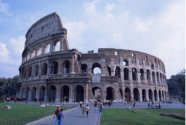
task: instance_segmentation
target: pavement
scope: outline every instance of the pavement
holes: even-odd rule
[[[89,104],[90,108],[89,116],[83,116],[82,112],[80,108],[81,107],[76,107],[72,109],[67,110],[63,112],[64,116],[63,123],[63,125],[99,125],[100,123],[101,113],[93,107],[93,104]],[[46,117],[33,122],[26,124],[29,125],[54,125],[53,115]],[[185,109],[185,105],[181,103],[161,103],[161,108],[181,109]],[[110,106],[104,106],[104,108],[131,108],[132,106],[132,104],[115,103]],[[135,108],[148,108],[148,102],[139,102],[137,103]],[[153,104],[156,105],[156,103]]]
[[[83,116],[82,112],[80,108],[81,107],[78,107],[64,111],[63,110],[64,119],[61,121],[63,121],[63,125],[99,125],[100,116],[101,116],[99,112],[100,111],[95,110],[92,105],[91,107],[90,105],[90,109],[89,114],[88,116]],[[30,123],[26,124],[27,125],[54,125],[55,121],[53,118],[53,115],[46,117]]]

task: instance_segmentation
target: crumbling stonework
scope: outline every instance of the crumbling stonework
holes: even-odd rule
[[[60,18],[55,12],[42,18],[31,26],[26,35],[25,49],[22,54],[22,63],[19,69],[22,86],[21,88],[20,97],[27,100],[34,101],[38,100],[54,102],[67,101],[73,101],[77,102],[82,101],[90,101],[91,99],[108,100],[124,100],[129,101],[133,100],[140,101],[159,101],[168,99],[168,90],[166,81],[165,68],[164,63],[158,58],[154,56],[141,52],[130,50],[106,48],[102,48],[98,49],[98,54],[91,51],[87,53],[82,53],[75,49],[69,49],[67,38],[67,31],[62,24]]]

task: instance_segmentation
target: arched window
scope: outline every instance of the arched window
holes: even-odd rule
[[[42,53],[42,48],[40,48],[37,50],[37,54],[35,55],[40,56]]]
[[[115,70],[115,76],[118,76],[120,78],[121,77],[120,72],[120,67],[117,66]]]
[[[87,72],[87,64],[81,64],[81,71],[83,72]]]
[[[46,75],[47,73],[47,64],[45,63],[43,63],[42,68],[42,75]]]
[[[98,63],[94,63],[92,66],[92,73],[95,74],[101,74],[101,65]]]
[[[34,50],[31,54],[31,58],[34,58],[35,56],[35,52]]]
[[[140,69],[140,76],[141,80],[144,80],[144,70],[142,69]]]
[[[129,64],[127,59],[124,59],[122,63],[124,66],[128,66]]]
[[[152,78],[154,84],[155,82],[155,74],[156,73],[152,72]]]
[[[107,68],[108,71],[110,77],[111,75],[111,69],[108,65]]]
[[[124,80],[129,80],[129,70],[130,69],[126,68],[124,70]]]
[[[132,70],[132,77],[135,82],[137,79],[137,70],[138,69],[134,68]]]
[[[39,68],[39,66],[37,64],[35,67],[35,76],[38,76]]]
[[[147,70],[147,80],[150,80],[150,72],[151,71]]]
[[[60,41],[59,41],[55,43],[54,47],[54,51],[60,51]]]
[[[45,54],[50,53],[50,44],[48,44],[45,48],[45,53],[44,51]]]
[[[65,62],[64,60],[63,67],[63,73],[67,74],[70,73],[70,63],[67,59]]]

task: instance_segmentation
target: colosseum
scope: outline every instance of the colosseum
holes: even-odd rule
[[[165,66],[162,60],[152,55],[145,53],[132,50],[117,49],[111,48],[99,48],[97,54],[93,50],[86,53],[81,52],[76,49],[70,49],[67,40],[67,30],[63,26],[59,15],[55,13],[51,13],[34,23],[27,32],[26,35],[25,47],[22,54],[22,63],[19,68],[19,72],[21,81],[21,85],[20,98],[30,101],[35,101],[37,100],[51,102],[68,102],[91,101],[95,99],[100,100],[110,100],[115,101],[122,100],[129,101],[133,100],[140,101],[160,101],[167,100],[169,96],[168,93],[168,89],[166,81],[166,77]]]

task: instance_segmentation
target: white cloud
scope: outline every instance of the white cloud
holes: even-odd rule
[[[105,10],[108,14],[108,12],[112,12],[114,10],[115,6],[115,4],[113,3],[106,3],[105,8]]]
[[[1,0],[0,1],[0,13],[2,13],[8,16],[11,16],[11,13],[9,11],[9,4],[4,2]]]
[[[12,48],[12,52],[17,53],[15,54],[20,54],[20,56],[24,48],[25,38],[24,36],[20,36],[17,38],[11,38],[10,41],[10,48]]]
[[[0,43],[0,64],[2,62],[6,62],[8,58],[9,54],[9,52],[7,48],[7,45],[3,43]]]

